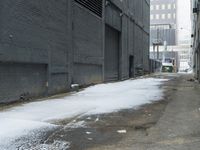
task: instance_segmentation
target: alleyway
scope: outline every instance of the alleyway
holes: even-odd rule
[[[188,81],[192,76],[182,76],[178,78],[169,82],[163,87],[167,90],[164,101],[162,103],[144,107],[151,114],[150,118],[155,118],[150,120],[152,121],[142,120],[139,116],[136,120],[136,122],[139,121],[139,127],[137,126],[132,129],[129,129],[129,133],[116,145],[115,144],[111,145],[103,146],[99,148],[93,148],[89,150],[102,150],[106,149],[113,150],[166,150],[199,150],[200,144],[200,91],[200,86],[193,82]],[[163,103],[168,103],[164,109]],[[158,117],[160,112],[163,114],[160,114],[160,118]],[[135,117],[133,120],[135,121]]]
[[[130,80],[117,83],[113,83],[106,85],[102,85],[90,88],[68,97],[67,99],[57,98],[57,103],[50,99],[51,103],[44,101],[33,103],[1,110],[0,115],[0,120],[5,123],[0,125],[1,130],[0,135],[0,150],[12,150],[16,149],[25,150],[83,150],[191,150],[198,150],[200,146],[200,85],[192,81],[192,75],[164,74],[166,75],[157,75],[144,79]],[[124,101],[129,102],[124,105],[122,97],[125,96]],[[74,100],[76,104],[81,103],[77,106],[71,104]],[[102,94],[106,98],[103,100]],[[86,103],[81,101],[86,99]],[[66,108],[70,105],[72,108]],[[113,99],[108,103],[109,99]],[[99,92],[94,92],[98,89]],[[140,101],[133,101],[135,99]],[[24,132],[23,134],[19,132]]]

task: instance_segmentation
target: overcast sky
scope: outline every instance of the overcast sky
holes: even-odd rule
[[[191,1],[192,0],[178,0],[177,14],[178,24],[177,26],[179,34],[178,33],[178,38],[179,42],[180,40],[184,40],[186,38],[190,38],[191,32],[190,33],[191,29],[191,3],[190,5]]]

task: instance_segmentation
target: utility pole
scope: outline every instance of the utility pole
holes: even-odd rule
[[[157,45],[157,60],[159,60],[159,45]]]
[[[162,62],[165,63],[166,54],[167,50],[167,41],[164,41],[164,45],[163,58]]]
[[[154,61],[156,57],[155,54],[155,48],[156,46],[154,42],[153,44],[153,57]]]
[[[159,45],[158,43],[157,46],[157,60],[159,60]],[[159,44],[159,29],[159,28],[157,28],[157,40]]]

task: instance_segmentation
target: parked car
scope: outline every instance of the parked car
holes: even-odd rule
[[[171,73],[174,72],[174,67],[172,63],[163,63],[162,66],[162,72],[167,72]]]

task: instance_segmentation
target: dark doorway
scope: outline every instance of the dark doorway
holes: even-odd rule
[[[119,79],[119,42],[120,32],[107,25],[106,24],[105,35],[105,81],[114,81]]]
[[[131,55],[129,57],[129,78],[135,77],[134,76],[134,57],[135,56]]]

